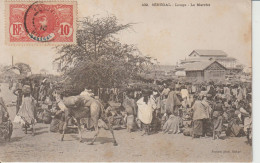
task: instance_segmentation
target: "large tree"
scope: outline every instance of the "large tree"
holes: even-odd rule
[[[149,57],[143,56],[136,46],[122,43],[119,40],[116,36],[123,31],[131,28],[133,24],[119,24],[118,20],[114,15],[102,18],[93,18],[87,17],[79,21],[79,27],[77,31],[77,45],[72,45],[58,46],[56,51],[62,55],[54,61],[60,61],[63,65],[62,70],[67,79],[70,79],[70,84],[74,84],[76,86],[81,88],[88,87],[105,87],[107,88],[120,86],[139,73],[146,70],[144,69],[151,64]]]

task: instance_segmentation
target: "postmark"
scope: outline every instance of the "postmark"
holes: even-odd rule
[[[49,45],[72,44],[76,44],[76,33],[77,5],[76,1],[28,1],[5,1],[5,21],[6,25],[5,32],[5,39],[6,44],[11,45]]]

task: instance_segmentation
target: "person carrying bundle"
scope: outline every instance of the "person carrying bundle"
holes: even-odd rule
[[[23,94],[23,98],[22,103],[16,117],[15,118],[14,122],[22,123],[25,128],[25,134],[27,134],[27,127],[28,129],[31,124],[32,130],[32,134],[34,137],[35,131],[34,126],[36,122],[35,115],[35,101],[31,95],[31,87],[28,85],[24,85],[22,89]]]

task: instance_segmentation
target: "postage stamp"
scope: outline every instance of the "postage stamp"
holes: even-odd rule
[[[11,45],[51,45],[70,44],[74,44],[76,41],[76,37],[77,1],[31,1],[5,1],[5,39],[6,44]]]

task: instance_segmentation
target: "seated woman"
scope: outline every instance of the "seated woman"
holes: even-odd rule
[[[13,126],[10,120],[9,119],[9,114],[7,110],[7,108],[1,96],[0,99],[0,137],[2,137],[6,140],[9,140],[9,142],[13,131]]]
[[[64,123],[64,119],[65,117],[64,112],[60,111],[62,110],[57,110],[55,113],[54,117],[53,117],[51,122],[50,125],[50,131],[53,132],[58,132],[62,133]]]
[[[228,126],[226,132],[226,136],[237,137],[239,137],[245,135],[242,127],[239,125],[241,122],[240,118],[237,116],[241,113],[237,110],[236,110],[228,124]]]
[[[2,97],[0,97],[0,124],[7,121],[9,117],[9,112],[8,114],[7,109]]]
[[[180,127],[181,127],[183,123],[182,119],[178,116],[178,112],[174,112],[174,113],[170,115],[168,120],[166,122],[163,127],[163,132],[165,133],[167,132],[169,134],[176,134],[180,133]]]
[[[115,130],[125,128],[126,124],[125,123],[124,118],[121,111],[122,111],[122,107],[121,106],[117,108],[116,108],[109,106],[105,111],[106,117],[108,117],[108,122],[113,126],[113,130],[114,128]]]
[[[163,114],[161,118],[161,130],[163,130],[163,127],[167,120],[168,120],[169,116],[171,113],[169,110],[167,111],[165,111],[167,112]]]

